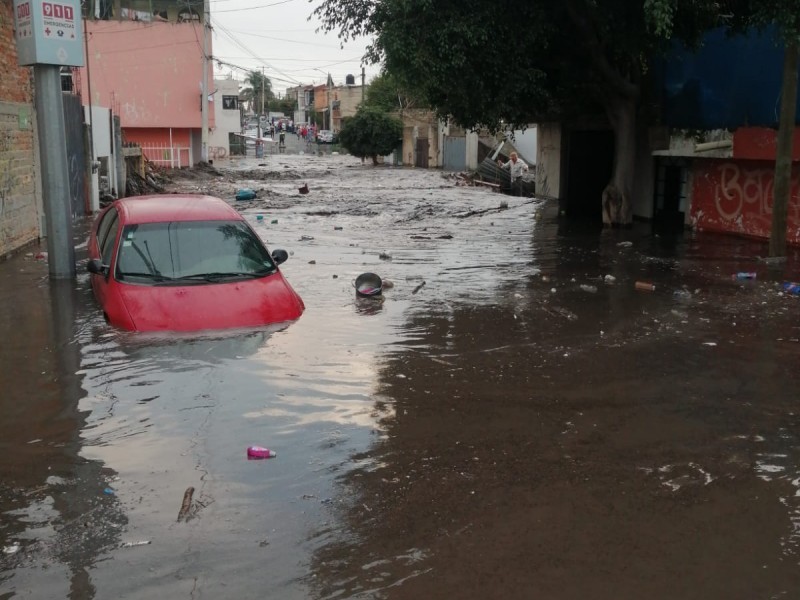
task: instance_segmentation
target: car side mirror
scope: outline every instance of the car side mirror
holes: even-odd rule
[[[87,264],[87,271],[92,274],[107,275],[108,267],[102,263],[101,259],[91,259]]]
[[[285,262],[289,257],[288,251],[281,249],[276,249],[272,251],[271,257],[277,266]]]

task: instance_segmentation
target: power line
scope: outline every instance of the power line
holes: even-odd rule
[[[246,8],[215,10],[214,12],[218,13],[231,12],[239,12],[244,11],[255,10],[263,8],[268,8],[288,3],[295,0],[283,0],[275,3],[265,5]]]
[[[276,72],[286,78],[286,79],[282,81],[287,81],[296,85],[300,85],[301,83],[287,74],[281,71],[268,63],[243,44],[228,30],[215,19],[214,18],[213,22],[219,30],[227,36],[233,44],[251,56],[261,64],[266,67]]]

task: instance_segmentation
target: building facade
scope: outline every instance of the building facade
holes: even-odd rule
[[[33,96],[32,68],[19,66],[14,35],[14,21],[11,2],[1,2],[0,7],[0,256],[5,256],[35,241],[41,236],[43,229],[42,218],[43,212],[36,123]]]
[[[331,101],[333,130],[335,132],[341,131],[342,126],[342,120],[355,115],[359,106],[364,100],[365,87],[360,85],[348,84],[342,86],[337,86],[332,89],[332,103]]]
[[[213,127],[209,136],[208,158],[212,161],[226,158],[230,156],[230,133],[241,133],[241,114],[239,104],[239,81],[231,77],[223,79],[215,79],[213,93],[214,99],[213,106],[214,114]]]
[[[83,5],[88,36],[86,65],[80,69],[81,96],[85,104],[109,107],[120,119],[124,143],[141,145],[144,155],[152,162],[163,167],[191,167],[203,158],[203,106],[205,102],[209,132],[215,127],[213,65],[205,57],[212,55],[211,36],[205,26],[201,3],[189,4],[172,0],[89,0]]]

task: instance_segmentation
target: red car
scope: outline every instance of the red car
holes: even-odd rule
[[[101,211],[93,224],[88,245],[89,261],[87,265],[95,298],[101,306],[107,322],[122,329],[136,331],[196,331],[259,326],[298,319],[304,310],[304,303],[285,279],[277,266],[289,258],[287,251],[275,249],[271,255],[261,240],[237,210],[222,199],[201,195],[154,195],[118,199]]]

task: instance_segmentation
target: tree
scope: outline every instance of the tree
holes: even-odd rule
[[[360,158],[371,157],[374,165],[378,165],[378,156],[388,155],[401,145],[403,125],[400,120],[386,112],[371,107],[360,107],[355,116],[343,120],[342,128],[339,133],[339,140],[342,146],[350,153]]]
[[[420,103],[416,95],[410,92],[400,83],[396,77],[384,70],[380,75],[373,79],[367,88],[365,98],[365,105],[383,110],[387,112],[409,109],[419,106]]]
[[[800,0],[762,0],[756,4],[753,21],[758,27],[775,26],[778,32],[779,41],[785,48],[782,90],[773,192],[773,201],[769,253],[771,257],[781,257],[786,255],[786,233],[788,221],[788,206],[791,196],[792,149],[796,120],[798,49],[800,42]]]
[[[673,38],[695,45],[705,31],[724,22],[722,17],[747,1],[691,0],[559,0],[324,0],[314,11],[326,31],[338,30],[341,39],[364,35],[375,37],[366,57],[373,62],[382,61],[387,71],[422,94],[439,115],[469,127],[500,128],[501,122],[518,128],[533,122],[581,117],[594,114],[605,115],[615,135],[614,171],[603,193],[603,221],[607,224],[629,224],[632,219],[632,192],[638,130],[646,123],[644,85],[649,59],[667,48]]]
[[[268,107],[270,112],[277,112],[287,114],[292,114],[297,109],[297,105],[296,101],[290,98],[283,98],[279,99],[273,99],[268,102]]]
[[[245,81],[245,86],[239,96],[243,101],[248,100],[252,103],[250,109],[259,114],[266,111],[269,101],[274,97],[271,80],[259,71],[250,71]]]

